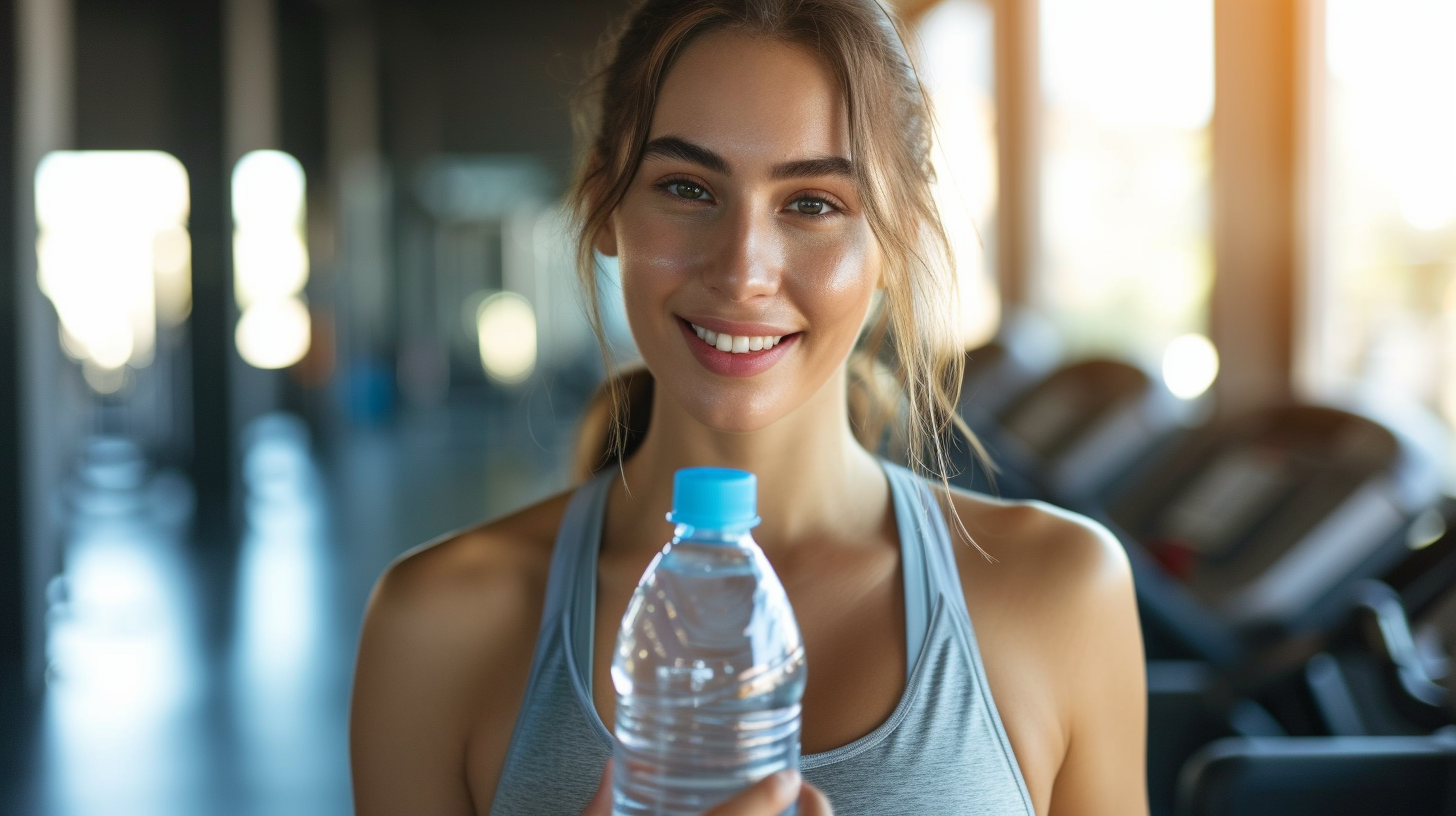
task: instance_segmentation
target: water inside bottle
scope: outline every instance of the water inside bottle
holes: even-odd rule
[[[784,591],[761,552],[745,534],[743,545],[678,541],[666,548],[637,588],[624,621],[611,671],[617,694],[614,813],[623,816],[696,816],[776,771],[798,767],[801,700],[806,672],[801,639]]]

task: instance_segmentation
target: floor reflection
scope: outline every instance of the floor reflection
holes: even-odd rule
[[[0,812],[40,816],[328,816],[351,813],[347,749],[349,683],[360,617],[372,583],[391,560],[414,545],[559,489],[564,458],[545,453],[559,447],[567,428],[530,427],[523,405],[472,406],[404,416],[388,429],[355,430],[321,453],[302,421],[287,415],[268,415],[246,429],[242,459],[245,525],[238,550],[222,566],[187,537],[194,497],[182,475],[150,467],[136,446],[118,438],[94,439],[86,445],[63,508],[68,520],[63,571],[49,588],[47,693],[33,722],[0,737],[0,755],[14,754],[14,773],[0,790]]]
[[[191,503],[185,480],[166,472],[149,476],[140,451],[123,440],[97,440],[88,445],[72,500],[72,517],[64,571],[52,584],[48,651],[50,670],[41,729],[44,748],[37,812],[61,816],[202,814],[348,814],[346,727],[348,640],[341,635],[328,579],[329,543],[323,485],[301,421],[270,415],[249,428],[243,461],[246,523],[235,571],[232,643],[213,649],[199,623],[209,590],[184,537]]]
[[[346,719],[348,665],[344,642],[333,635],[342,628],[330,618],[334,610],[323,483],[309,450],[307,428],[297,419],[281,415],[263,418],[251,428],[243,464],[247,521],[238,566],[235,640],[229,663],[231,697],[227,706],[237,743],[238,783],[249,812],[275,814],[348,813]]]
[[[45,812],[61,814],[186,813],[185,790],[200,782],[199,748],[204,737],[193,714],[204,701],[205,676],[197,660],[198,645],[181,531],[186,520],[186,495],[165,473],[152,482],[140,451],[121,439],[96,439],[87,446],[70,499],[72,511],[65,570],[49,587],[48,692],[42,723],[44,773],[40,801]]]

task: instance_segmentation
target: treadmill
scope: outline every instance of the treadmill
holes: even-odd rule
[[[1344,639],[1313,657],[1306,666],[1306,686],[1321,724],[1329,734],[1342,736],[1426,734],[1442,728],[1456,729],[1456,499],[1447,498],[1410,527],[1406,541],[1412,552],[1380,581],[1368,581],[1357,587],[1352,626]]]
[[[1176,813],[1188,816],[1330,815],[1379,813],[1391,816],[1435,816],[1456,813],[1456,500],[1447,499],[1408,528],[1409,555],[1381,581],[1364,581],[1354,588],[1354,605],[1345,625],[1327,646],[1305,662],[1298,685],[1312,717],[1303,722],[1322,736],[1245,736],[1217,740],[1198,752],[1183,768],[1178,783]],[[1289,715],[1292,701],[1286,692],[1283,703],[1264,698],[1286,723],[1300,726],[1302,717]]]
[[[1094,358],[1061,367],[1009,400],[989,418],[971,422],[998,468],[996,489],[1002,496],[1019,499],[1042,499],[1074,507],[1092,497],[1103,485],[1180,427],[1187,413],[1186,406],[1170,394],[1160,381],[1128,363]],[[989,486],[975,478],[956,483],[972,489],[986,490]]]
[[[1290,635],[1330,625],[1349,607],[1346,591],[1356,580],[1380,576],[1409,552],[1404,539],[1410,523],[1439,500],[1440,474],[1420,451],[1372,419],[1329,407],[1290,405],[1257,412],[1189,434],[1154,457],[1107,492],[1098,515],[1123,539],[1134,567],[1149,658],[1203,659],[1217,668],[1230,668],[1253,651]]]

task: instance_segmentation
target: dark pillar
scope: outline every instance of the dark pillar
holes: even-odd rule
[[[281,149],[298,159],[304,169],[307,186],[308,243],[311,263],[310,280],[305,291],[313,318],[311,347],[306,357],[286,376],[282,398],[283,408],[303,416],[310,424],[317,440],[323,440],[333,408],[332,395],[325,387],[334,375],[334,330],[333,255],[322,229],[329,221],[329,197],[326,120],[327,116],[325,8],[314,0],[278,0],[277,11],[279,133]]]
[[[25,653],[25,568],[22,516],[22,465],[20,409],[21,358],[19,340],[21,319],[20,277],[18,260],[16,199],[18,194],[17,129],[17,64],[16,7],[15,0],[0,0],[0,676],[0,690],[19,684]]]
[[[225,141],[223,10],[221,0],[163,0],[164,21],[171,59],[169,75],[173,84],[167,131],[174,141],[169,147],[188,170],[191,185],[192,307],[189,325],[191,354],[192,416],[192,474],[197,494],[196,536],[201,547],[231,550],[235,535],[234,503],[235,471],[229,373],[234,355],[233,346],[230,216]]]

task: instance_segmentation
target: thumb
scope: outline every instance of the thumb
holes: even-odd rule
[[[828,799],[823,792],[808,783],[803,785],[799,800],[799,816],[833,816],[833,811]]]

